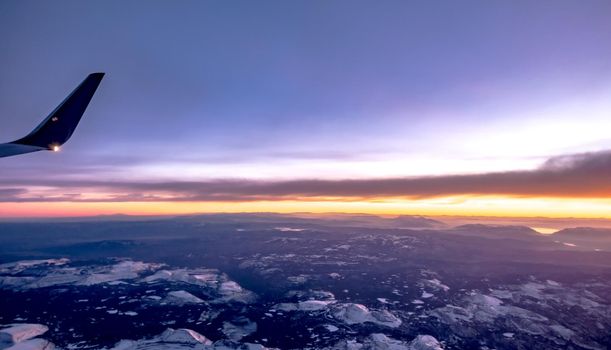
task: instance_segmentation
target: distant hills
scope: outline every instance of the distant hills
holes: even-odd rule
[[[611,251],[611,229],[580,227],[575,228],[569,228],[561,230],[551,235],[551,238],[560,242],[566,245],[574,245],[578,248],[582,248],[598,250],[604,250]]]
[[[456,222],[451,219],[447,222],[428,217],[415,215],[381,216],[366,214],[336,213],[261,213],[217,213],[174,216],[134,216],[118,214],[88,217],[37,219],[19,219],[12,222],[21,222],[42,223],[46,222],[67,223],[109,222],[152,222],[157,221],[166,222],[173,221],[194,222],[200,224],[233,224],[240,226],[247,224],[256,225],[260,228],[281,226],[299,230],[307,230],[318,229],[325,227],[335,227],[349,229],[355,228],[424,230],[455,235],[477,237],[492,239],[506,239],[536,242],[556,242],[559,249],[611,250],[611,228],[577,227],[562,229],[552,234],[542,234],[529,226],[529,223],[521,224],[517,219],[512,222],[495,224],[489,222],[477,223],[477,217],[461,219],[467,224],[451,225]],[[561,219],[562,223],[568,224],[568,219]],[[12,220],[1,220],[7,222]]]
[[[578,227],[574,228],[568,228],[558,231],[553,234],[553,237],[564,238],[578,239],[589,240],[611,240],[611,229],[598,228],[582,227]]]
[[[487,238],[507,238],[511,239],[524,238],[529,239],[541,237],[541,234],[529,227],[517,225],[496,225],[474,224],[466,224],[455,227],[450,230],[453,233],[471,236],[479,236]]]

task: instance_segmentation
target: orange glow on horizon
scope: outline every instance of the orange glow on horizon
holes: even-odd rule
[[[421,200],[407,200],[383,198],[364,201],[331,201],[297,200],[236,202],[65,202],[42,202],[0,203],[0,217],[7,218],[30,217],[55,217],[88,216],[116,214],[139,215],[175,215],[199,213],[211,213],[264,212],[293,213],[300,212],[323,213],[333,212],[340,213],[367,213],[381,215],[426,215],[435,216],[450,215],[463,216],[540,217],[558,218],[562,217],[585,218],[611,218],[611,199],[580,199],[532,198],[470,197],[449,197]]]

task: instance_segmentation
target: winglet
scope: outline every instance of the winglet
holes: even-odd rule
[[[105,73],[92,73],[45,119],[31,132],[26,136],[10,143],[14,144],[38,147],[49,150],[55,150],[69,139],[73,133],[93,96]]]

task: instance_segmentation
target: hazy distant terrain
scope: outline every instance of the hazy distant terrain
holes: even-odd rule
[[[137,349],[167,347],[225,348],[434,349],[606,349],[611,344],[611,229],[567,228],[551,235],[541,235],[530,228],[517,225],[493,226],[474,223],[456,226],[442,220],[420,217],[381,218],[364,215],[297,216],[266,214],[222,214],[168,218],[99,218],[66,222],[0,222],[0,300],[0,349],[18,345],[38,348],[102,348]]]

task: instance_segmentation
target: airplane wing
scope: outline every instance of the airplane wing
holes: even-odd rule
[[[4,157],[45,150],[58,151],[60,146],[64,144],[71,137],[103,77],[105,73],[93,73],[88,76],[62,103],[30,133],[24,137],[12,142],[0,144],[0,157]]]

